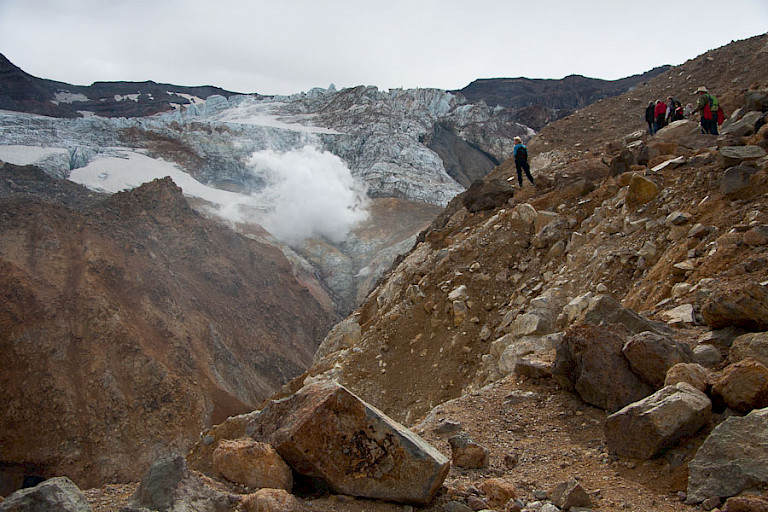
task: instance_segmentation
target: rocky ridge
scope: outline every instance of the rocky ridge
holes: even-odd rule
[[[241,236],[195,213],[170,179],[158,180],[134,190],[109,196],[91,192],[76,184],[51,178],[35,167],[0,166],[1,279],[0,342],[5,357],[0,383],[3,407],[0,413],[0,482],[5,495],[26,479],[65,474],[82,486],[136,479],[157,455],[186,450],[202,428],[237,413],[248,411],[308,366],[319,341],[334,318],[331,299],[311,274],[298,274],[279,249]]]

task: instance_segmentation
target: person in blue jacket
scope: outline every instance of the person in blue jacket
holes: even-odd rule
[[[527,149],[522,140],[519,136],[515,136],[514,139],[515,145],[513,149],[513,157],[515,161],[519,186],[522,187],[523,183],[522,176],[522,171],[524,171],[529,181],[534,184],[533,178],[530,172],[530,167],[528,161]]]

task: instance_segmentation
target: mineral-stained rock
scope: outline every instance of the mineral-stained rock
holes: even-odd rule
[[[291,469],[274,449],[270,445],[254,441],[248,438],[221,441],[213,453],[213,463],[215,471],[231,482],[238,483],[251,488],[267,488],[291,490],[293,485],[293,479]]]
[[[689,476],[687,494],[687,503],[693,504],[699,503],[713,496],[723,498],[733,496],[746,489],[763,487],[768,484],[768,408],[753,411],[744,417],[731,416],[715,428],[702,445],[689,465]]]
[[[45,481],[33,487],[16,491],[0,502],[0,512],[48,512],[52,511],[63,512],[91,512],[92,508],[79,488],[68,477],[56,477]]]
[[[700,391],[705,392],[711,385],[711,377],[709,371],[701,365],[696,363],[678,363],[671,367],[667,372],[663,386],[673,386],[681,382],[689,384]]]
[[[758,362],[751,359],[744,359],[727,367],[719,379],[713,383],[712,392],[714,399],[737,411],[746,412],[759,408],[768,407],[768,368]]]
[[[621,351],[624,344],[624,339],[607,327],[584,324],[571,327],[556,347],[556,357],[553,369],[553,375],[558,382],[565,387],[574,389],[584,401],[606,410],[613,412],[652,393],[652,388],[640,380],[632,371]]]
[[[747,245],[754,246],[763,246],[768,245],[768,225],[762,225],[756,226],[744,233],[744,241]]]
[[[731,348],[728,358],[729,362],[736,362],[748,358],[753,359],[768,367],[768,332],[762,332],[758,333],[750,333],[742,335],[735,339]]]
[[[415,434],[366,403],[337,383],[326,381],[309,384],[290,397],[269,403],[252,422],[254,440],[270,443],[297,473],[322,478],[335,492],[356,496],[402,502],[427,503],[432,499],[448,473],[450,461]]]
[[[685,363],[693,361],[693,352],[688,345],[676,341],[670,337],[650,332],[645,332],[630,337],[623,347],[622,352],[629,362],[631,368],[641,379],[657,389],[663,386],[668,369],[678,363]]]
[[[514,191],[513,186],[505,180],[485,178],[474,181],[462,197],[462,202],[466,209],[471,212],[475,212],[493,209],[503,206],[509,199],[513,197]]]
[[[297,498],[285,490],[281,489],[263,488],[254,493],[244,496],[241,501],[244,512],[305,512],[309,509],[303,505]]]
[[[479,488],[488,499],[488,504],[492,507],[503,508],[508,501],[515,498],[517,493],[515,486],[508,482],[499,478],[491,478],[485,480],[479,484]]]
[[[650,459],[662,449],[671,447],[680,439],[696,432],[706,424],[711,415],[711,402],[705,394],[686,383],[679,383],[673,386],[667,386],[648,397],[625,407],[607,418],[605,425],[606,444],[609,450],[620,455],[644,459]]]
[[[705,322],[715,329],[731,326],[741,327],[754,331],[768,331],[768,287],[753,283],[747,286],[736,289],[714,292],[703,305],[701,311]]]
[[[631,208],[642,205],[647,203],[657,196],[659,192],[659,188],[656,183],[640,175],[633,175],[629,183],[629,187],[627,195],[627,206]]]
[[[487,449],[477,443],[466,433],[461,433],[448,439],[452,452],[452,461],[454,465],[464,468],[473,468],[475,469],[487,467],[489,458],[489,453]]]

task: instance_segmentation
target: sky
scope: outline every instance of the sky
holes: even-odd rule
[[[219,0],[215,2],[200,0],[0,0],[0,52],[30,75],[84,86],[96,81],[152,81],[187,86],[210,85],[241,93],[292,94],[332,84],[339,88],[373,84],[381,89],[427,87],[451,90],[463,88],[475,79],[508,77],[559,78],[572,74],[612,80],[640,73],[665,64],[676,65],[732,41],[768,32],[768,0],[478,0]]]

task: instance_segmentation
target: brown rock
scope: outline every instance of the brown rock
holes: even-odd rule
[[[274,449],[268,444],[257,442],[247,438],[221,441],[213,453],[213,467],[216,472],[231,482],[241,484],[251,488],[266,488],[283,489],[289,492],[294,484],[291,469]]]
[[[290,397],[279,401],[271,401],[254,420],[251,426],[254,440],[270,443],[297,473],[323,479],[336,493],[399,502],[428,503],[433,498],[448,473],[449,461],[421,438],[368,404],[337,383],[327,381],[309,384]]]
[[[701,308],[702,317],[706,323],[715,329],[731,326],[741,327],[754,331],[768,331],[768,287],[754,283],[737,289],[714,292]]]
[[[711,385],[711,377],[708,370],[699,364],[695,363],[678,363],[671,367],[667,372],[663,386],[673,386],[681,382],[684,382],[705,393]]]
[[[657,389],[663,386],[668,369],[678,363],[687,363],[693,360],[693,352],[688,345],[676,341],[670,337],[650,332],[645,332],[633,336],[623,345],[622,352],[629,362],[631,368],[641,379]]]
[[[735,339],[731,347],[728,357],[728,361],[732,363],[749,358],[754,360],[768,367],[768,332],[762,332],[758,333],[748,333],[740,336]]]
[[[461,433],[448,439],[452,452],[452,463],[456,466],[464,468],[476,469],[483,468],[488,466],[489,454],[488,450],[484,447],[478,444],[466,433]]]
[[[556,355],[552,376],[564,387],[574,389],[584,401],[606,410],[613,412],[652,393],[652,389],[632,372],[628,362],[621,352],[625,340],[607,327],[584,324],[571,327],[556,347]]]
[[[285,490],[279,489],[263,488],[255,493],[246,495],[241,499],[242,508],[243,512],[305,512],[309,509],[301,503],[297,498]]]
[[[754,246],[763,246],[768,245],[768,225],[761,225],[753,228],[744,233],[744,241],[747,245]]]
[[[479,488],[487,498],[489,506],[493,508],[502,508],[510,500],[515,498],[517,494],[515,486],[508,482],[499,478],[492,478],[485,480],[479,484]]]
[[[719,379],[714,382],[712,389],[713,399],[721,401],[729,407],[737,411],[746,412],[756,409],[768,407],[768,368],[754,360],[745,359],[727,367]]]
[[[667,386],[648,397],[625,407],[607,418],[605,424],[605,436],[608,449],[620,455],[644,459],[650,459],[662,449],[672,446],[679,440],[696,432],[706,424],[710,417],[712,404],[707,396],[702,392],[685,383],[679,383],[674,386]]]
[[[721,512],[768,512],[768,497],[756,496],[741,496],[737,497],[732,497],[727,500]]]

